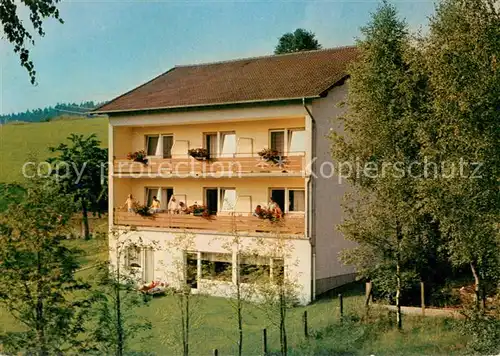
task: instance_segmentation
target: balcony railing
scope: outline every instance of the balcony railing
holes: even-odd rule
[[[266,161],[259,156],[239,155],[234,155],[234,157],[223,157],[207,160],[198,160],[188,156],[176,157],[166,159],[158,158],[150,158],[147,164],[136,162],[126,159],[114,159],[114,175],[117,176],[125,175],[175,177],[226,176],[236,176],[244,174],[266,174],[270,173],[279,174],[283,174],[302,175],[305,167],[305,156],[303,152],[281,158],[277,163]]]
[[[203,231],[227,233],[241,232],[244,233],[274,233],[290,235],[304,235],[305,231],[304,226],[304,214],[288,215],[275,222],[269,220],[251,216],[223,215],[205,217],[181,214],[158,213],[151,217],[143,217],[132,212],[117,211],[114,214],[115,225],[121,225],[135,227],[151,227],[182,230],[188,230],[192,232]]]

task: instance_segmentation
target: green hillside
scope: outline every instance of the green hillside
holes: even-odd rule
[[[48,148],[51,146],[55,146],[64,141],[71,133],[88,135],[94,132],[102,142],[103,146],[107,146],[107,118],[97,118],[89,119],[80,118],[76,119],[55,120],[50,122],[36,123],[10,124],[0,126],[0,183],[23,182],[22,171],[23,162],[35,160],[42,161],[50,155]]]

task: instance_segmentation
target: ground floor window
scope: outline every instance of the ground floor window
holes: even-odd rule
[[[201,278],[204,279],[222,281],[232,281],[232,254],[226,253],[216,253],[202,252],[200,257],[201,263]]]
[[[273,282],[279,282],[283,280],[284,272],[284,263],[283,259],[272,258],[264,256],[250,255],[241,255],[239,258],[239,270],[240,282],[245,283],[254,283],[268,278]]]

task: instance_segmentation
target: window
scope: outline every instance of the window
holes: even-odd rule
[[[148,156],[159,156],[165,158],[171,158],[172,156],[171,154],[174,140],[173,135],[169,134],[164,135],[146,135],[146,152]]]
[[[246,256],[244,255],[239,257],[239,271],[240,281],[243,283],[252,283],[262,279],[270,276],[270,260],[268,257],[258,256]]]
[[[284,272],[284,263],[283,259],[266,257],[267,256],[247,255],[241,255],[239,258],[239,278],[242,283],[253,283],[264,278],[269,278],[272,282],[279,283],[283,282]]]
[[[277,188],[271,188],[270,191],[270,196],[274,201],[281,209],[284,213],[295,212],[305,212],[305,189]]]
[[[233,188],[222,188],[220,189],[220,193],[221,207],[222,205],[221,211],[234,211],[234,210],[236,206],[236,190]]]
[[[154,196],[156,196],[158,200],[159,198],[159,188],[155,187],[156,188],[148,187],[146,189],[146,204],[147,206],[151,206],[153,199]]]
[[[200,257],[201,261],[201,278],[204,279],[222,281],[232,281],[232,255],[224,253],[214,253],[202,252]]]
[[[159,135],[147,135],[146,138],[146,152],[148,156],[155,156],[159,155],[159,150],[158,152],[159,146]]]
[[[288,152],[290,155],[294,155],[300,154],[306,151],[306,135],[305,130],[289,130],[288,135],[288,141],[289,139],[288,148]]]
[[[220,135],[221,143],[221,148],[220,153],[221,151],[221,157],[233,157],[236,152],[236,134],[233,132],[229,132],[225,133],[221,133]]]
[[[287,192],[289,192],[289,206],[288,211],[291,212],[304,212],[305,210],[305,190],[291,189]]]
[[[126,266],[130,268],[141,268],[141,264],[140,257],[141,251],[140,247],[139,247],[135,245],[131,245],[126,248]]]
[[[270,148],[273,150],[277,151],[280,155],[284,155],[285,153],[285,132],[282,130],[278,131],[271,131],[270,134]]]
[[[194,252],[187,252],[186,255],[186,284],[190,286],[192,288],[197,288],[198,286],[198,253]]]
[[[162,135],[162,141],[163,145],[162,149],[163,153],[163,158],[172,158],[172,153],[173,141],[173,135]]]
[[[217,157],[218,153],[217,146],[218,148],[217,139],[217,134],[215,133],[206,133],[205,136],[204,148],[207,149],[208,153],[210,157]]]

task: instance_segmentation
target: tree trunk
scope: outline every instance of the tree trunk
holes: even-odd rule
[[[90,239],[90,231],[89,226],[88,215],[87,204],[86,202],[82,197],[81,202],[82,222],[82,235],[86,240]]]
[[[42,283],[41,268],[42,270],[40,253],[37,253],[37,275],[38,279],[37,283],[36,310],[36,322],[35,320],[37,342],[39,347],[38,350],[38,356],[46,356],[49,354],[48,351],[45,336],[45,332],[44,325],[45,327],[44,314],[44,309],[42,292],[41,292],[43,288]]]
[[[402,328],[402,324],[401,301],[401,265],[400,267],[401,259],[401,244],[402,236],[400,228],[399,222],[397,222],[396,231],[397,242],[396,263],[396,279],[397,283],[396,292],[396,304],[397,326],[400,331]]]
[[[480,301],[481,299],[480,295],[481,287],[480,278],[478,273],[474,262],[471,262],[470,265],[471,269],[475,282],[474,288],[475,294],[475,300],[476,306],[479,310],[480,305]]]
[[[282,356],[287,356],[287,345],[286,324],[286,303],[284,294],[284,292],[281,287],[280,290],[280,336],[281,352]]]
[[[425,307],[426,309],[425,302],[425,284],[423,280],[420,281],[421,297],[421,301],[422,315],[425,316]]]
[[[117,331],[117,335],[116,356],[122,356],[124,351],[124,334],[122,316],[121,306],[120,279],[120,269],[119,265],[120,261],[118,261],[117,270],[116,281],[114,281],[115,289],[115,300]]]
[[[242,312],[241,291],[241,285],[238,280],[237,283],[237,307],[238,329],[238,356],[242,356],[243,338],[243,327]],[[239,277],[236,278],[239,279]]]
[[[185,311],[186,319],[186,326],[185,331],[186,329],[185,348],[185,352],[184,356],[188,356],[189,354],[189,345],[190,317],[190,309],[189,311],[190,305],[190,295],[188,294],[186,294],[186,313]]]

